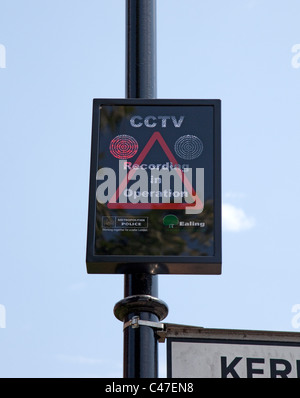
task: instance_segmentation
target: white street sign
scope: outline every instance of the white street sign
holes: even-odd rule
[[[251,331],[235,330],[207,329],[191,327],[190,331],[186,326],[183,334],[176,332],[172,338],[167,333],[168,343],[167,347],[168,363],[168,377],[177,378],[300,378],[300,333],[284,332]]]

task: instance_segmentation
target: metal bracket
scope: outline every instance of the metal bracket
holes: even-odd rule
[[[167,316],[168,312],[168,308],[166,304],[161,300],[155,297],[148,295],[134,295],[132,296],[128,296],[123,299],[117,303],[114,308],[114,313],[117,319],[123,322],[126,317],[130,314],[136,313],[147,312],[151,313],[157,316],[159,321],[163,320]]]
[[[139,328],[139,326],[146,326],[162,330],[164,330],[164,325],[163,323],[141,320],[138,316],[134,316],[132,319],[125,323],[124,322],[123,330],[130,326],[134,329]]]

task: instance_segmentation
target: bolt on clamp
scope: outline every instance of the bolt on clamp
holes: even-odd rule
[[[134,316],[133,318],[125,323],[124,324],[123,330],[130,326],[134,329],[139,328],[139,326],[146,326],[154,328],[163,330],[164,329],[164,325],[163,323],[150,321],[142,320],[137,316]]]

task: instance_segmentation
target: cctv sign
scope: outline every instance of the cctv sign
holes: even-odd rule
[[[213,274],[220,273],[221,261],[221,242],[220,113],[220,100],[147,100],[137,99],[115,100],[105,100],[95,99],[93,114],[91,166],[87,255],[87,270],[91,273],[112,273],[143,272],[193,274]]]

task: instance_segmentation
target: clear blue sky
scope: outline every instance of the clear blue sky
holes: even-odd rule
[[[92,98],[125,98],[125,0],[50,0],[2,0],[0,7],[0,152],[1,167],[0,226],[0,306],[6,310],[5,327],[0,328],[0,377],[122,377],[123,338],[122,325],[113,315],[113,307],[123,296],[123,275],[86,275],[85,259],[92,107]],[[299,27],[300,4],[298,0],[210,0],[158,0],[158,98],[218,98],[222,100],[223,270],[222,276],[159,276],[159,295],[169,306],[168,322],[216,328],[300,331],[300,324],[294,322],[292,309],[300,300],[299,282],[300,274],[299,229],[300,214],[299,159],[300,34]],[[165,375],[165,347],[160,345],[160,374]]]

